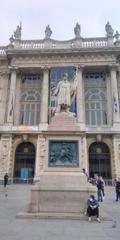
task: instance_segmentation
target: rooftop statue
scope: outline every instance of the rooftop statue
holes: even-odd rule
[[[107,22],[106,26],[105,24],[106,36],[109,37],[113,37],[114,30],[112,28],[109,22]]]
[[[21,39],[21,33],[22,27],[20,22],[20,27],[18,24],[16,30],[14,33],[14,38],[17,39]]]
[[[120,36],[119,32],[117,30],[114,36],[116,39],[116,41],[118,41]]]
[[[45,31],[45,38],[48,39],[51,37],[52,31],[49,25],[47,25]]]
[[[79,23],[77,21],[75,28],[74,29],[75,37],[78,38],[80,37],[81,31],[81,27]]]
[[[14,40],[14,38],[12,34],[11,37],[9,39],[11,44],[13,44]]]

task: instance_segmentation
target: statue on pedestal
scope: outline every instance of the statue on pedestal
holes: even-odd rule
[[[109,22],[107,22],[107,24],[105,26],[106,33],[107,37],[113,37],[114,30],[112,28]]]
[[[46,39],[50,39],[52,32],[52,31],[49,25],[47,25],[45,31],[45,37]]]
[[[20,22],[20,26],[18,25],[15,32],[14,33],[14,38],[17,39],[21,39],[21,33],[22,27]]]
[[[10,44],[12,45],[14,41],[14,38],[12,34],[10,38],[9,41],[10,39]]]
[[[74,97],[76,93],[77,83],[77,78],[75,77],[76,78],[72,81],[69,81],[68,79],[68,75],[66,72],[63,77],[63,80],[59,82],[54,91],[54,95],[57,96],[57,100],[58,104],[56,109],[56,113],[63,112],[69,112],[69,111],[72,101],[73,95]]]
[[[114,36],[116,39],[116,41],[119,41],[120,34],[117,30]]]
[[[80,37],[81,29],[80,25],[77,21],[75,28],[74,29],[75,37],[78,38]]]

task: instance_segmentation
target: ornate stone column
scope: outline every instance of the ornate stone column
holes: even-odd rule
[[[42,128],[44,128],[45,130],[48,124],[48,97],[49,91],[48,93],[49,89],[49,69],[45,69],[43,70],[43,74],[42,89],[41,104],[41,109],[40,124],[40,128],[44,129]]]
[[[10,88],[9,95],[8,105],[7,118],[7,123],[10,124],[14,124],[14,112],[15,102],[16,86],[16,69],[12,69],[11,72]]]
[[[112,99],[112,103],[113,119],[113,125],[117,125],[115,124],[120,123],[120,113],[119,104],[118,91],[117,76],[117,68],[113,66],[112,66],[110,70],[111,80],[111,87]]]
[[[77,77],[77,119],[81,126],[82,127],[84,126],[85,128],[85,109],[84,94],[84,88],[82,74],[83,67],[81,65],[79,68],[78,66]]]

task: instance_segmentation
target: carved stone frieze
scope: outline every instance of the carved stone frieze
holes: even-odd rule
[[[37,144],[36,161],[36,169],[35,176],[38,177],[39,177],[40,173],[40,172],[44,170],[45,159],[46,149],[46,140],[43,135],[39,135],[38,137]]]
[[[113,165],[114,169],[114,173],[115,177],[120,177],[120,137],[114,137],[113,140],[113,148],[114,152],[113,150],[114,154],[113,153],[114,160],[114,167]]]
[[[10,159],[11,147],[11,143],[12,139],[11,135],[3,135],[2,137],[1,135],[0,150],[1,154],[0,169],[0,175],[2,176],[6,173],[4,172],[9,172],[9,165]]]
[[[65,53],[67,54],[59,54],[51,55],[51,54],[40,56],[34,56],[14,57],[12,60],[11,64],[18,67],[22,68],[27,67],[41,67],[45,65],[47,65],[51,66],[59,64],[59,65],[68,64],[73,64],[78,62],[79,64],[81,63],[87,65],[92,65],[97,63],[99,65],[104,64],[102,65],[112,64],[116,62],[116,57],[112,54],[93,53],[87,54],[89,53],[82,54],[84,53],[77,53],[69,54]]]

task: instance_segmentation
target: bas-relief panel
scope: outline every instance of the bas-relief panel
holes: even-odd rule
[[[51,167],[78,167],[79,165],[79,152],[78,141],[73,140],[49,140],[48,162],[48,166]]]
[[[116,139],[116,136],[113,140],[113,144],[112,149],[113,150],[111,154],[113,155],[111,155],[112,165],[112,169],[113,175],[116,179],[116,177],[120,177],[120,140],[119,135]]]

